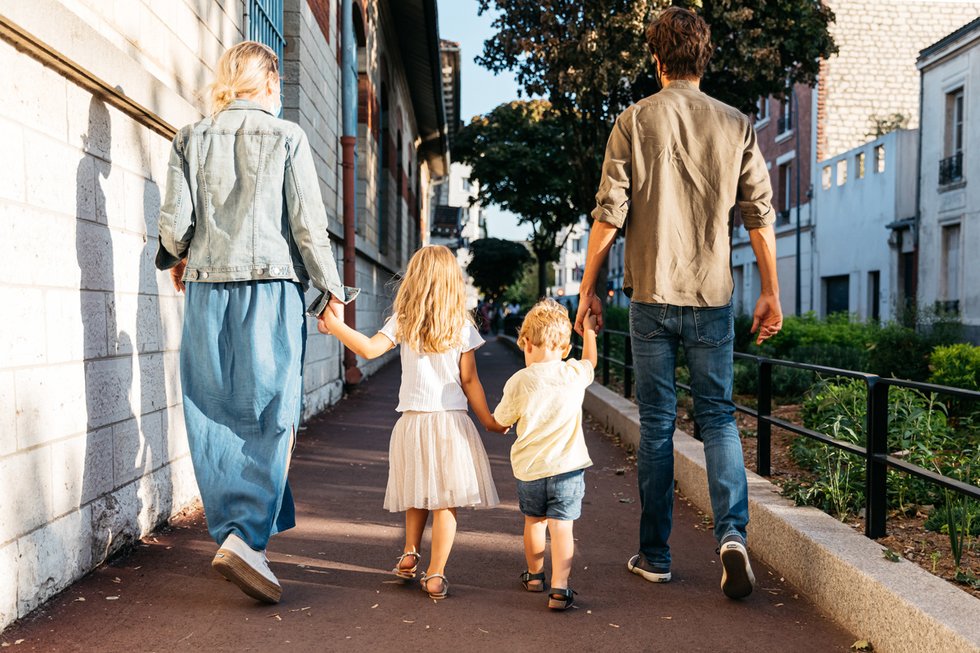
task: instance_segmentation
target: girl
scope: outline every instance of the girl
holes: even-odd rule
[[[434,599],[445,598],[450,587],[444,573],[456,530],[456,507],[491,508],[499,503],[489,466],[489,462],[477,430],[466,412],[468,402],[486,429],[502,433],[507,431],[492,418],[476,368],[474,350],[484,343],[465,308],[465,286],[456,257],[444,246],[427,246],[416,252],[410,261],[395,298],[394,314],[377,334],[370,338],[346,326],[341,318],[327,311],[319,320],[319,330],[336,335],[347,347],[364,358],[374,359],[401,343],[402,376],[397,411],[403,413],[392,431],[389,453],[389,478],[383,507],[392,512],[406,511],[405,546],[392,573],[402,578],[413,579],[421,557],[419,549],[427,518],[432,512],[432,548],[429,564],[421,580],[422,589]]]
[[[276,118],[280,110],[279,60],[274,51],[262,44],[250,40],[233,46],[219,58],[211,96],[211,116],[181,129],[173,141],[165,197],[160,211],[157,267],[170,270],[177,292],[186,291],[180,366],[185,421],[193,464],[211,535],[219,546],[211,565],[253,598],[270,603],[278,603],[282,590],[264,555],[270,536],[294,526],[294,504],[286,477],[302,405],[302,363],[306,340],[303,291],[310,282],[322,293],[310,312],[316,317],[325,309],[343,315],[343,305],[357,293],[341,284],[327,233],[327,221],[310,147],[299,125]]]

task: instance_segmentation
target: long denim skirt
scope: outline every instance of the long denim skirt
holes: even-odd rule
[[[306,337],[302,286],[290,281],[250,281],[223,283],[187,283],[180,363],[184,413],[192,460],[211,535],[219,545],[233,532],[256,550],[264,550],[271,536],[295,525],[294,503],[286,477],[301,413],[302,395],[302,374]]]

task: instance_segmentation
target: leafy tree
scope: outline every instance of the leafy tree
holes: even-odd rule
[[[495,238],[484,238],[473,241],[470,245],[472,257],[467,267],[467,272],[473,279],[474,285],[489,299],[496,300],[511,286],[521,279],[532,261],[532,257],[525,246],[518,242]]]
[[[538,264],[538,297],[545,295],[549,264],[557,260],[563,243],[556,238],[561,232],[577,222],[581,213],[572,200],[575,191],[573,178],[563,172],[569,167],[568,129],[563,117],[543,99],[502,104],[483,116],[477,116],[456,135],[453,153],[457,159],[471,166],[472,176],[480,181],[480,199],[498,206],[517,215],[520,223],[529,225],[532,230],[530,244]]]
[[[818,0],[590,0],[582,3],[565,0],[479,0],[479,13],[494,9],[496,33],[486,41],[477,62],[493,72],[513,70],[524,94],[547,98],[566,126],[567,168],[551,167],[555,174],[565,170],[572,182],[569,198],[582,215],[593,209],[605,144],[615,117],[632,102],[656,91],[652,60],[645,44],[645,28],[654,14],[672,4],[690,7],[700,12],[710,25],[716,50],[701,86],[706,92],[749,113],[760,96],[785,97],[790,83],[813,84],[819,69],[819,60],[837,52],[827,27],[835,19],[831,10]]]

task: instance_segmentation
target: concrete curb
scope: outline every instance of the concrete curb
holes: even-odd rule
[[[778,487],[747,469],[751,521],[748,531],[751,553],[779,571],[833,619],[857,635],[872,642],[876,651],[920,653],[924,651],[980,652],[980,601],[910,562],[891,563],[882,556],[883,547],[816,508],[798,507],[780,495]],[[627,445],[639,446],[638,406],[600,385],[594,383],[586,392],[584,409]],[[675,434],[675,477],[681,492],[704,512],[711,513],[702,443],[679,430]]]

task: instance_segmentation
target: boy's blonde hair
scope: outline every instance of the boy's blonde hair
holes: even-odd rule
[[[537,347],[543,347],[551,349],[562,349],[570,343],[572,328],[567,309],[553,299],[548,298],[540,301],[528,312],[520,328],[517,343],[522,350],[527,342]]]
[[[210,102],[211,114],[215,115],[227,107],[236,97],[250,95],[262,91],[268,83],[271,75],[275,81],[279,75],[279,63],[277,54],[266,45],[255,41],[244,41],[233,46],[223,53],[217,63],[215,80],[210,87]]]
[[[463,327],[474,322],[466,308],[465,285],[461,269],[454,254],[443,245],[421,247],[411,258],[396,295],[393,308],[396,318],[396,334],[399,340],[418,352],[433,353],[442,353],[460,345]]]

